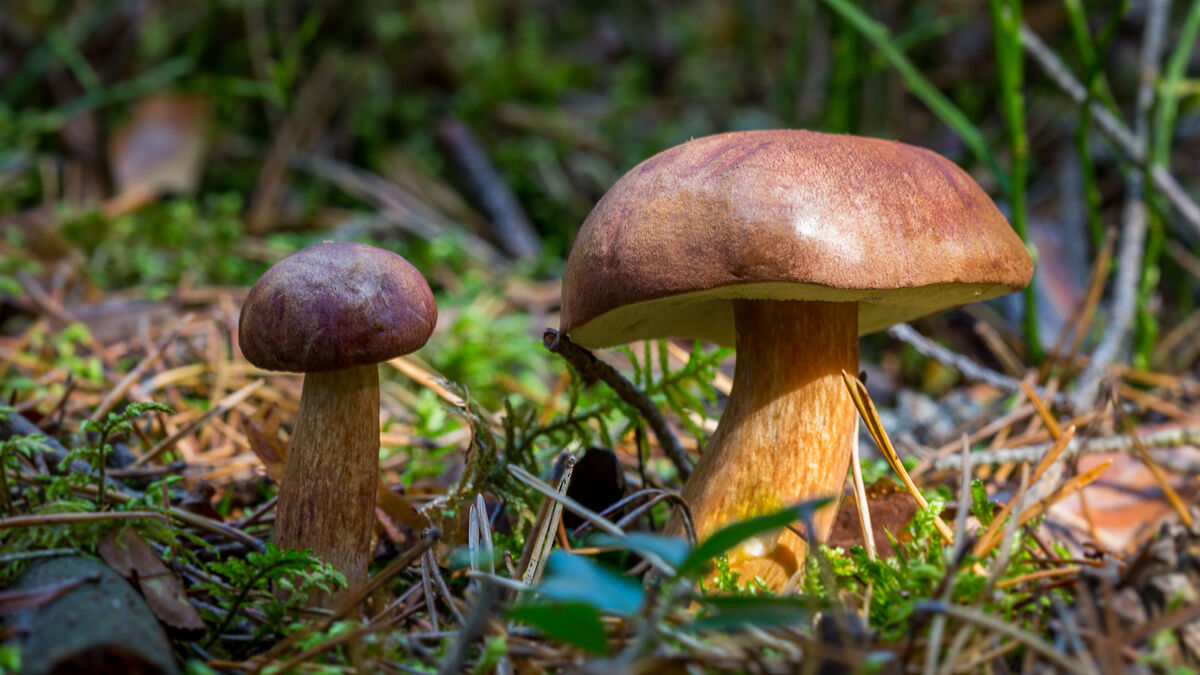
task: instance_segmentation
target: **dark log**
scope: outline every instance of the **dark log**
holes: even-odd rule
[[[24,572],[13,585],[12,590],[31,590],[81,579],[85,581],[69,591],[40,606],[15,613],[7,618],[21,647],[21,672],[30,675],[78,673],[105,674],[158,674],[175,675],[179,672],[166,635],[143,599],[123,578],[99,561],[76,556],[64,556],[37,563]]]

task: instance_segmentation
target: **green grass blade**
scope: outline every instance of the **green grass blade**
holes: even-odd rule
[[[1169,58],[1163,75],[1154,131],[1155,137],[1152,159],[1155,164],[1165,165],[1169,157],[1170,146],[1177,117],[1180,86],[1200,28],[1200,0],[1193,0]]]
[[[1014,229],[1024,242],[1029,246],[1028,213],[1026,195],[1028,171],[1028,138],[1025,127],[1024,64],[1019,34],[1021,19],[1021,8],[1018,0],[989,0],[1003,113],[1006,122],[1011,160],[1009,179],[1009,195],[1011,210],[1011,221]],[[1023,332],[1033,360],[1038,363],[1044,355],[1039,333],[1036,288],[1034,280],[1023,291],[1024,303]]]
[[[966,116],[960,109],[925,78],[897,45],[886,27],[871,18],[849,0],[823,0],[825,4],[873,44],[902,77],[908,90],[928,107],[933,113],[956,133],[979,161],[986,165],[996,178],[1006,196],[1011,190],[1009,177],[1001,168],[982,133]]]

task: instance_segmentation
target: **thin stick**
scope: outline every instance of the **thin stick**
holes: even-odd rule
[[[1034,409],[1031,404],[1018,407],[991,422],[982,428],[970,434],[967,442],[974,444],[999,433],[1005,433],[1013,425],[1034,413]],[[935,450],[919,460],[912,473],[917,475],[921,475],[931,468],[938,459],[946,457],[960,448],[958,442],[954,441]]]
[[[1077,325],[1076,331],[1067,354],[1068,359],[1078,354],[1086,337],[1096,309],[1099,305],[1108,277],[1109,270],[1116,243],[1115,228],[1109,228],[1105,242],[1093,264],[1089,286],[1084,301],[1084,308]]]
[[[543,336],[544,347],[563,357],[580,375],[584,382],[589,384],[597,380],[602,380],[625,401],[636,408],[650,427],[664,452],[675,466],[681,478],[686,479],[691,473],[691,467],[685,452],[657,406],[640,390],[611,366],[595,357],[590,351],[571,342],[569,338],[553,329],[546,329]]]
[[[1081,474],[1075,476],[1064,484],[1058,491],[1051,495],[1043,498],[1023,512],[1017,519],[1017,526],[1023,526],[1035,518],[1044,514],[1052,506],[1063,499],[1076,493],[1092,482],[1111,466],[1113,460],[1106,461]],[[980,539],[981,545],[976,547],[981,557],[989,552],[1001,540],[994,536],[989,540]]]
[[[560,493],[521,467],[510,463],[506,468],[514,476],[522,482],[548,497],[561,503],[564,508],[591,522],[600,529],[611,535],[622,538],[627,536],[624,530],[607,520],[568,496],[564,493]],[[674,573],[674,569],[659,556],[648,551],[639,551],[640,555],[649,563],[670,577]]]
[[[147,371],[156,364],[166,350],[174,341],[183,327],[194,317],[193,313],[188,313],[177,321],[153,350],[148,354],[133,368],[106,394],[89,419],[95,423],[103,418],[128,391],[134,384],[142,379]]]
[[[1083,455],[1131,451],[1140,442],[1144,448],[1172,448],[1186,446],[1200,447],[1200,427],[1187,427],[1148,433],[1139,437],[1137,441],[1127,436],[1120,436],[1092,439],[1085,441],[1072,440],[1064,451],[1064,456],[1068,458]],[[1004,449],[974,452],[966,459],[972,467],[1007,462],[1033,462],[1044,456],[1053,443],[1041,443]],[[934,470],[953,470],[959,468],[964,460],[958,455],[936,458],[933,463]]]
[[[956,544],[950,553],[950,561],[960,561],[962,550],[967,540],[966,533],[966,518],[968,510],[964,505],[969,491],[971,474],[964,463],[960,478],[959,505],[956,516],[955,533]],[[945,631],[946,615],[939,614],[932,619],[926,652],[925,673],[931,675],[938,671],[938,655],[940,654]],[[954,585],[949,577],[943,583],[940,601],[944,603],[951,603]],[[962,437],[961,451],[963,455],[969,454],[970,446],[967,437],[964,433]],[[977,574],[984,575],[981,565],[977,562],[974,566]],[[949,660],[945,666],[949,669]]]
[[[1002,523],[1004,523],[1018,501],[1019,495],[1014,495],[1004,506],[977,541],[973,551],[976,556],[981,557],[990,549],[990,545]],[[1034,471],[1030,480],[1031,487],[1040,478],[1066,447],[1075,434],[1075,428],[1072,424],[1067,430],[1050,448],[1043,456]]]
[[[1013,393],[1021,391],[1020,381],[979,365],[967,357],[957,353],[925,337],[907,324],[901,323],[888,328],[888,334],[892,337],[907,343],[923,355],[936,360],[959,371],[966,379],[986,383],[1004,392]],[[1039,390],[1039,394],[1044,394],[1044,390]]]
[[[463,399],[449,390],[434,376],[430,374],[405,357],[397,357],[386,362],[391,366],[413,380],[419,385],[429,389],[445,401],[456,407],[463,408],[466,404]]]
[[[109,520],[144,519],[169,520],[170,516],[166,513],[147,511],[109,511],[105,512],[92,512],[70,513],[40,514],[12,517],[0,519],[0,529],[8,529],[87,522],[93,522]]]
[[[217,406],[212,408],[199,418],[179,429],[174,433],[161,441],[134,462],[130,467],[135,468],[142,466],[173,446],[182,438],[201,426],[210,419],[225,414],[246,399],[265,383],[265,380],[255,380],[245,386],[222,399]]]
[[[1029,383],[1021,381],[1020,386],[1034,406],[1039,416],[1049,431],[1053,439],[1058,439],[1062,433],[1056,420],[1040,397]]]
[[[1189,528],[1192,524],[1193,520],[1185,504],[1167,480],[1162,470],[1150,455],[1130,422],[1121,406],[1119,401],[1114,400],[1114,409],[1122,427],[1129,429],[1128,435],[1133,444],[1134,452],[1151,473],[1155,481],[1179,516],[1182,522]]]
[[[1042,69],[1053,83],[1077,104],[1083,105],[1087,98],[1087,91],[1054,52],[1027,25],[1022,24],[1020,31],[1021,42],[1025,50]],[[1136,140],[1130,129],[1099,102],[1092,100],[1089,110],[1102,133],[1109,137],[1128,159],[1140,168],[1145,169],[1148,162],[1147,152]],[[1175,177],[1159,164],[1148,169],[1151,181],[1183,217],[1183,221],[1191,227],[1196,233],[1200,233],[1200,207],[1188,194]]]
[[[990,631],[1004,635],[1019,641],[1051,661],[1065,672],[1085,674],[1078,664],[1059,652],[1050,644],[1033,634],[1022,630],[1002,619],[982,612],[976,609],[935,601],[918,601],[916,607],[917,611],[940,613],[984,628]]]
[[[866,490],[862,475],[859,448],[859,435],[856,431],[853,437],[851,466],[852,472],[852,482],[859,518],[860,526],[862,530],[866,550],[870,560],[876,560],[876,548]]]
[[[424,593],[425,603],[433,630],[436,632],[440,631],[439,620],[439,616],[436,605],[436,600],[429,570],[430,565],[435,563],[430,562],[429,548],[421,558],[420,572],[421,584]]]
[[[554,542],[554,535],[559,530],[563,506],[561,502],[547,495],[539,509],[532,528],[532,536],[529,537],[519,566],[522,570],[522,581],[527,584],[534,585],[540,581],[546,563]],[[568,455],[557,483],[556,494],[565,495],[569,487],[576,460],[575,455]]]
[[[1031,478],[1031,483],[1036,483],[1041,476],[1050,468],[1058,457],[1063,452],[1074,436],[1076,431],[1076,426],[1072,424],[1064,431],[1056,436],[1055,442],[1038,463]]]
[[[1005,588],[1031,581],[1058,576],[1074,574],[1080,571],[1080,567],[1063,567],[1040,570],[1009,579],[999,581],[996,585],[997,588]]]

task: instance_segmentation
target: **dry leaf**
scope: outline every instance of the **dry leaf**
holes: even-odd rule
[[[1138,542],[1141,536],[1151,531],[1156,531],[1161,524],[1174,516],[1175,512],[1159,488],[1151,471],[1136,456],[1126,453],[1098,453],[1079,457],[1078,470],[1083,473],[1105,461],[1114,461],[1104,476],[1087,487],[1085,493],[1088,510],[1095,525],[1100,545],[1109,550],[1125,551]],[[1048,519],[1078,531],[1083,540],[1091,540],[1086,515],[1078,494],[1062,500],[1048,511]],[[1165,454],[1173,454],[1182,459],[1200,462],[1200,449],[1184,447],[1155,452]],[[1170,476],[1172,486],[1177,490],[1187,491],[1189,486],[1186,476]]]
[[[133,211],[165,193],[192,194],[198,188],[208,144],[207,140],[211,114],[209,100],[200,96],[161,95],[144,99],[136,105],[129,121],[112,134],[108,149],[109,161],[118,194],[103,206],[104,215],[112,217]]]
[[[186,639],[195,639],[203,635],[206,629],[201,617],[191,604],[177,579],[143,539],[131,527],[111,532],[97,546],[97,553],[114,571],[137,583],[148,605],[158,620],[166,626],[171,633]]]
[[[918,504],[907,491],[890,477],[885,476],[867,488],[867,500],[871,517],[872,529],[878,555],[883,558],[894,556],[894,550],[886,532],[899,542],[908,539],[904,529],[917,512]],[[827,542],[829,546],[847,548],[857,545],[864,545],[862,532],[855,500],[852,495],[842,502]]]
[[[258,408],[251,417],[243,419],[242,428],[253,451],[263,464],[267,474],[274,481],[281,482],[283,469],[287,454],[287,446],[279,437],[280,419],[278,408],[274,403]]]
[[[428,517],[421,513],[404,497],[392,489],[380,478],[377,485],[376,505],[393,521],[406,525],[419,534],[432,524]]]

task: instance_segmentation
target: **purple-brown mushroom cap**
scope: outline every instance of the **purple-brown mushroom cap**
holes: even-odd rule
[[[298,372],[325,372],[378,363],[417,350],[426,343],[436,324],[437,310],[431,290],[420,272],[401,256],[379,248],[352,242],[329,242],[309,247],[290,255],[269,269],[252,287],[242,308],[239,324],[239,340],[243,354],[252,364],[267,370]]]

